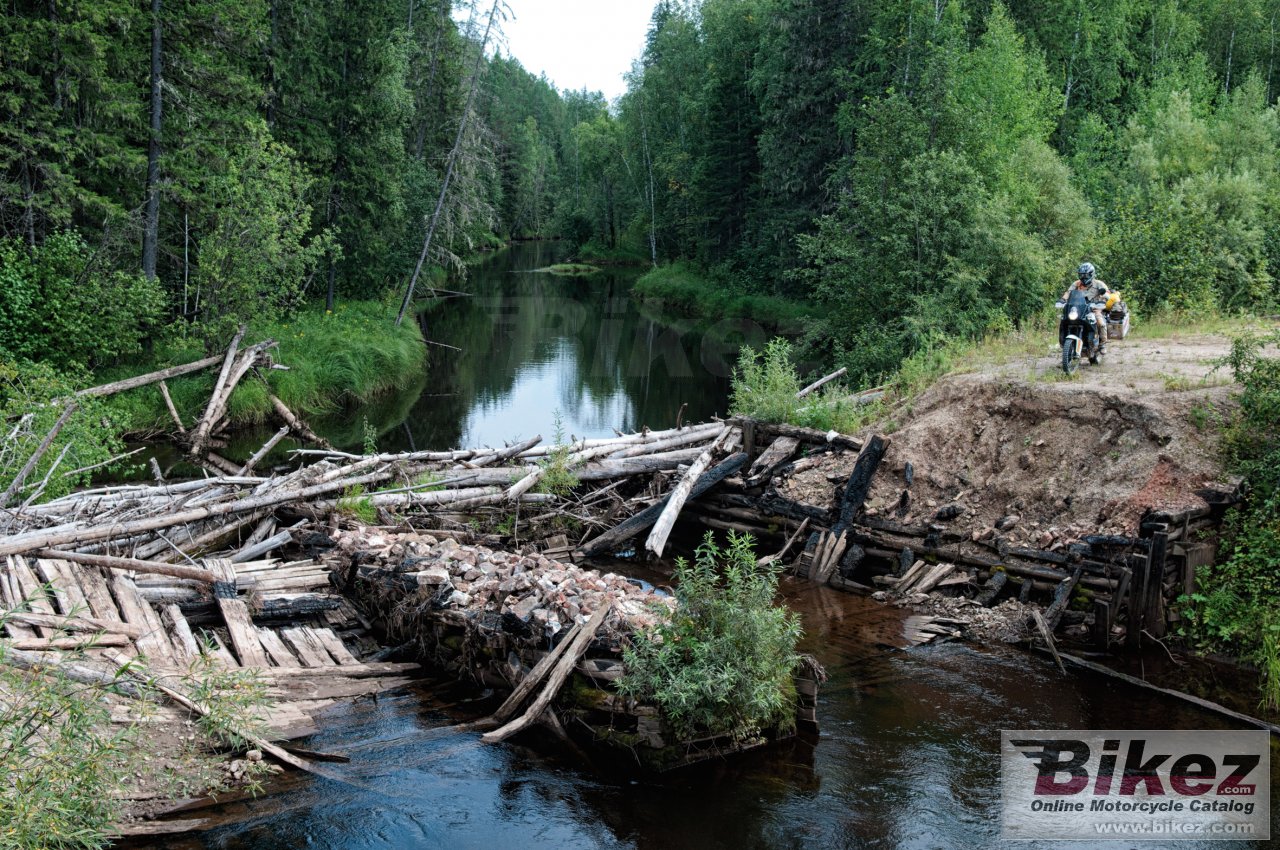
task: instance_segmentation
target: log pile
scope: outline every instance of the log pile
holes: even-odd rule
[[[479,684],[512,693],[492,718],[465,727],[488,730],[483,740],[496,743],[536,722],[563,738],[567,721],[590,730],[592,741],[623,749],[646,767],[665,770],[761,745],[784,733],[777,729],[741,740],[726,736],[690,740],[676,737],[655,707],[623,699],[611,687],[624,673],[623,649],[629,635],[651,627],[675,607],[673,597],[614,574],[558,562],[540,554],[518,555],[416,532],[398,533],[362,528],[339,533],[335,550],[328,557],[335,570],[355,562],[354,589],[368,616],[382,619],[391,640],[411,642],[437,667],[474,679]],[[807,664],[797,671],[798,721],[812,726],[820,668]],[[525,700],[536,694],[528,709],[512,719]]]

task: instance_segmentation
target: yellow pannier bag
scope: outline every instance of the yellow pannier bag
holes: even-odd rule
[[[1120,294],[1114,290],[1110,290],[1105,305],[1105,309],[1109,310],[1113,309],[1120,299]]]

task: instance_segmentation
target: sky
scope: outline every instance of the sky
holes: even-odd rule
[[[503,53],[517,58],[525,69],[537,76],[544,72],[558,89],[602,91],[610,101],[624,93],[626,86],[622,76],[641,53],[655,0],[506,0],[513,16],[502,25],[507,42],[502,46]]]

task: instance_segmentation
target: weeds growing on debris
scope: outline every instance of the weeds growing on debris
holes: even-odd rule
[[[130,701],[130,709],[145,720],[156,692],[151,683],[134,678],[145,671],[123,666],[101,684],[87,684],[71,680],[56,663],[28,670],[10,663],[8,641],[0,640],[0,791],[0,848],[90,848],[106,846],[134,778],[162,769],[139,725],[113,722],[109,694],[127,686],[146,699]],[[240,733],[260,734],[264,731],[265,685],[248,672],[216,669],[206,653],[176,685],[209,711],[195,722],[208,744],[240,750],[249,744]],[[200,771],[199,787],[183,786],[184,776],[170,776],[168,780],[189,793],[201,793],[222,785],[219,771]],[[272,769],[266,762],[244,761],[244,780],[252,793],[259,791],[261,778]],[[192,762],[205,761],[204,756],[188,753]],[[0,615],[0,632],[4,629],[6,615]]]
[[[664,716],[681,737],[730,734],[741,739],[771,727],[792,728],[797,704],[791,675],[798,661],[796,646],[801,632],[798,617],[775,601],[779,572],[772,566],[757,566],[751,536],[730,533],[727,546],[721,549],[709,532],[692,560],[678,559],[675,571],[677,607],[672,617],[651,632],[638,635],[624,654],[627,673],[617,686],[623,695],[659,704]]]

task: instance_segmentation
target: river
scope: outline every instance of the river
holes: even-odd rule
[[[546,740],[485,746],[475,734],[452,734],[446,727],[492,708],[471,687],[438,680],[378,700],[334,708],[323,720],[324,732],[300,744],[310,749],[348,754],[352,763],[336,766],[354,785],[294,774],[255,800],[240,800],[185,815],[218,818],[221,826],[155,846],[182,848],[484,848],[862,848],[981,848],[999,845],[999,730],[1004,729],[1209,729],[1237,727],[1190,705],[1091,674],[1061,675],[1051,663],[1016,649],[955,643],[910,648],[902,638],[903,611],[838,591],[786,579],[783,593],[805,623],[803,646],[829,670],[818,704],[821,734],[661,778],[640,778],[614,765],[585,765]],[[701,334],[643,310],[627,295],[636,272],[610,269],[587,278],[565,278],[534,271],[562,258],[558,246],[533,242],[493,256],[475,269],[465,285],[473,295],[442,301],[422,317],[432,347],[425,382],[371,413],[381,450],[487,444],[556,430],[579,437],[608,435],[613,428],[670,427],[685,403],[684,421],[699,421],[725,409],[729,367],[741,337]],[[1272,759],[1272,782],[1280,781],[1280,759]],[[1052,848],[1089,846],[1053,841]]]
[[[470,293],[464,297],[443,297],[419,315],[424,334],[430,341],[424,382],[366,412],[356,412],[320,424],[321,430],[339,436],[353,433],[360,416],[370,415],[380,450],[439,449],[496,444],[540,434],[552,440],[558,423],[565,436],[602,437],[623,430],[672,428],[684,405],[683,422],[698,422],[727,412],[730,372],[743,340],[759,345],[765,335],[748,323],[720,322],[711,333],[671,319],[631,298],[631,286],[644,269],[611,266],[589,276],[566,276],[540,271],[565,258],[562,243],[526,241],[487,257],[470,269],[465,281],[448,285]]]
[[[1089,847],[1084,843],[999,841],[999,731],[1003,728],[1238,729],[1211,713],[1092,674],[1062,675],[1050,662],[1018,650],[957,643],[907,648],[901,637],[904,611],[856,596],[787,579],[783,591],[805,626],[802,649],[814,653],[830,673],[819,699],[820,735],[657,779],[636,777],[611,766],[585,766],[547,741],[482,745],[477,733],[452,734],[446,726],[484,713],[473,690],[453,682],[425,682],[421,688],[330,711],[323,732],[301,745],[351,755],[351,764],[334,766],[363,788],[305,776],[292,777],[277,794],[225,806],[218,814],[230,823],[162,847],[270,850],[296,847],[366,850],[388,848],[635,848],[642,850],[733,848],[882,848]],[[1280,782],[1280,759],[1272,758],[1272,783]],[[1210,844],[1181,841],[1166,846],[1189,849]]]

